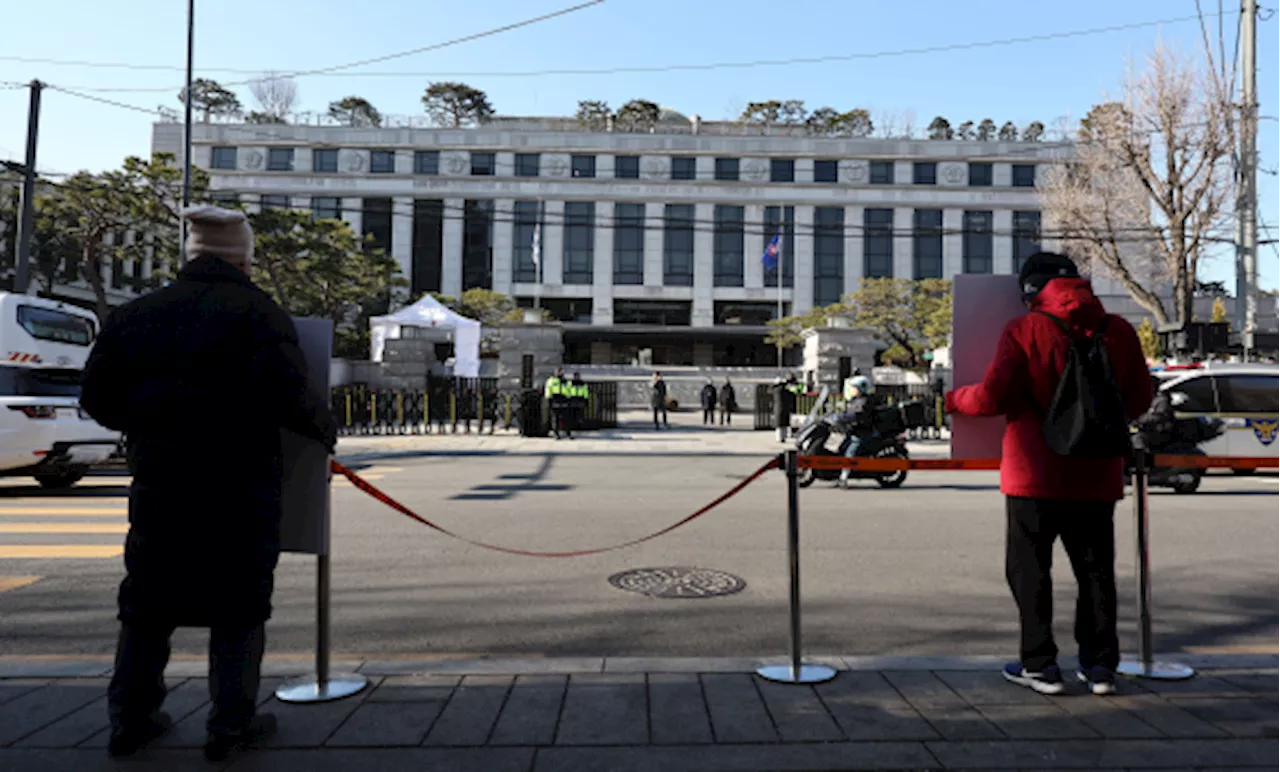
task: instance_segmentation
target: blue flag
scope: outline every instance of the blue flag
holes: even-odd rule
[[[765,268],[769,269],[773,269],[777,267],[779,261],[780,241],[780,234],[775,234],[765,250],[762,259]]]

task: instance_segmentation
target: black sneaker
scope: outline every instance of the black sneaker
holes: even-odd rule
[[[209,734],[204,745],[204,757],[210,761],[224,761],[232,751],[247,749],[276,733],[278,726],[276,717],[269,713],[263,713],[255,716],[243,730],[232,734]]]
[[[1039,693],[1049,695],[1061,694],[1065,688],[1060,668],[1056,664],[1047,666],[1041,672],[1029,672],[1019,663],[1011,663],[1006,665],[1002,672],[1003,677],[1010,682],[1030,688]]]
[[[1087,669],[1076,671],[1078,680],[1087,685],[1093,694],[1101,696],[1112,695],[1116,693],[1116,681],[1114,672],[1105,666],[1096,665]]]
[[[113,727],[107,748],[110,757],[118,758],[131,756],[162,735],[170,729],[173,723],[170,715],[163,711],[156,711],[141,724],[130,726]]]

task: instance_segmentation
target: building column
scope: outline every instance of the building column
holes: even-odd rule
[[[914,254],[912,233],[914,225],[913,220],[913,208],[897,207],[894,211],[893,227],[895,232],[893,241],[894,257],[894,278],[912,279],[914,275]]]
[[[710,327],[714,325],[714,234],[713,230],[714,214],[714,204],[706,203],[695,204],[693,287],[693,294],[691,327]]]
[[[762,260],[766,241],[763,234],[764,212],[764,205],[746,205],[744,209],[744,287],[749,288],[764,288],[764,271]]]
[[[443,200],[442,247],[442,267],[441,290],[442,294],[456,299],[460,297],[462,290],[462,262],[464,231],[464,198],[448,198]]]
[[[1013,266],[1013,211],[1008,209],[996,209],[993,213],[993,273],[997,275],[1008,275],[1014,273]]]
[[[963,209],[943,209],[943,277],[949,279],[963,272]]]
[[[596,202],[595,207],[592,300],[592,325],[608,326],[613,324],[612,283],[613,267],[615,208],[614,202]]]
[[[513,249],[514,245],[514,201],[510,199],[496,199],[494,203],[494,212],[492,256],[492,271],[493,289],[504,294],[511,294],[514,263]]]
[[[412,197],[395,197],[392,201],[392,242],[391,253],[399,268],[402,277],[409,281],[412,277],[413,229],[413,209],[414,205]]]
[[[860,206],[845,206],[844,254],[844,291],[846,295],[857,291],[864,273],[864,243],[863,239],[864,207]]]
[[[564,217],[565,207],[564,201],[545,201],[543,212],[544,219],[541,248],[543,286],[563,286]]]
[[[814,287],[814,240],[815,206],[795,206],[795,254],[793,258],[792,316],[807,313],[813,307]],[[810,177],[812,173],[812,165],[810,161]]]
[[[646,202],[645,207],[644,257],[644,286],[662,286],[664,279],[663,252],[664,234],[664,204],[656,202]]]
[[[798,158],[794,163],[795,183],[814,183],[814,159],[810,158]]]
[[[363,198],[344,198],[340,199],[342,208],[341,217],[351,228],[355,232],[357,239],[362,239],[362,228]]]

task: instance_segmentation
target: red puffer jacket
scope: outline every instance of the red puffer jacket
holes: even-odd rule
[[[1068,341],[1054,320],[1032,312],[1007,324],[983,383],[962,387],[946,395],[946,410],[970,416],[1007,416],[1002,448],[1001,489],[1008,496],[1065,500],[1112,501],[1123,499],[1123,459],[1095,459],[1060,456],[1049,449],[1043,437],[1041,407],[1050,404],[1066,363]],[[1147,411],[1154,397],[1145,359],[1134,328],[1120,317],[1108,316],[1085,279],[1061,278],[1051,280],[1032,303],[1032,309],[1046,312],[1067,320],[1077,335],[1090,335],[1108,318],[1104,337],[1112,369],[1130,421]]]

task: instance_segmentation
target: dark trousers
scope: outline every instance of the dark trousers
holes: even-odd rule
[[[255,714],[265,642],[264,627],[260,624],[249,628],[213,627],[210,632],[208,685],[212,704],[206,725],[210,734],[235,734],[244,729]],[[136,726],[160,708],[166,695],[163,674],[170,655],[170,640],[174,627],[170,625],[150,626],[123,623],[119,636],[114,673],[108,688],[109,717],[113,727]]]
[[[727,408],[722,407],[720,410],[720,424],[724,425],[727,424],[731,424],[732,410]]]
[[[1078,647],[1079,664],[1084,668],[1100,665],[1114,670],[1120,661],[1116,623],[1117,605],[1115,570],[1114,502],[1081,502],[1008,497],[1006,575],[1020,614],[1021,633],[1020,658],[1025,669],[1034,673],[1055,662],[1058,650],[1053,637],[1053,595],[1051,575],[1054,541],[1060,536],[1078,585],[1074,632]]]
[[[661,413],[661,425],[669,427],[666,405],[653,407],[653,418],[655,429],[660,428],[659,420],[659,416]]]
[[[715,408],[703,408],[703,425],[713,425],[715,422]]]

